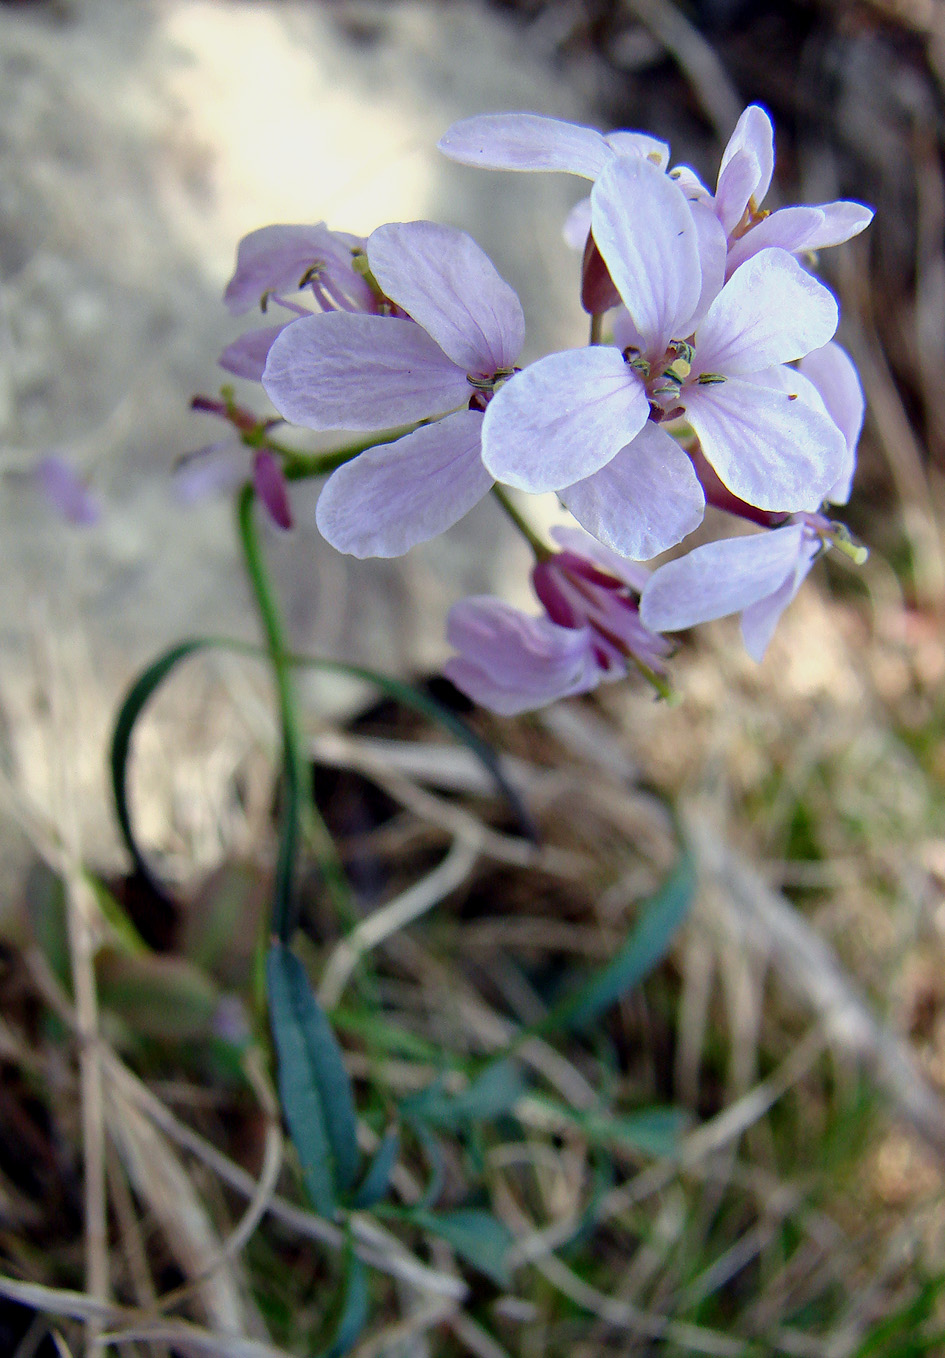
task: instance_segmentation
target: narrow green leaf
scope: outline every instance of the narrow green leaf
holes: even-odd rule
[[[664,957],[676,932],[684,920],[693,900],[697,883],[694,863],[689,853],[684,853],[672,874],[657,894],[648,901],[624,945],[612,960],[551,1012],[542,1027],[564,1025],[579,1030],[587,1027],[622,996],[638,984]]]
[[[137,843],[132,827],[127,788],[128,764],[132,735],[136,722],[153,694],[181,661],[198,651],[220,643],[211,638],[197,638],[183,641],[162,654],[134,681],[120,707],[113,730],[110,753],[110,767],[117,819],[123,839],[137,869],[157,894],[166,898],[166,893],[154,875]]]
[[[392,1172],[398,1156],[400,1147],[400,1138],[396,1129],[392,1129],[385,1134],[363,1179],[351,1199],[352,1209],[364,1210],[372,1207],[384,1197],[388,1190]]]
[[[478,1209],[462,1209],[438,1213],[413,1209],[408,1215],[414,1224],[446,1241],[458,1254],[501,1287],[508,1286],[510,1280],[506,1260],[513,1238],[507,1227],[489,1212]]]
[[[110,752],[110,769],[116,814],[123,840],[137,869],[156,893],[165,898],[167,894],[152,871],[134,836],[128,796],[128,765],[133,731],[140,716],[152,696],[179,663],[204,649],[222,649],[264,660],[269,659],[265,649],[235,639],[208,636],[187,639],[170,648],[153,661],[131,685],[119,709],[113,730]],[[537,830],[521,798],[504,774],[495,751],[458,716],[417,687],[366,667],[318,658],[293,655],[285,658],[293,666],[326,670],[369,682],[389,696],[443,726],[458,740],[469,748],[488,771],[508,803],[523,833],[537,841]]]
[[[421,1120],[439,1127],[462,1130],[479,1121],[494,1120],[510,1111],[524,1092],[525,1086],[519,1067],[511,1061],[502,1061],[490,1066],[464,1090],[456,1094],[447,1094],[438,1081],[400,1103],[402,1115],[412,1121]]]
[[[320,1358],[342,1358],[355,1344],[367,1322],[369,1302],[368,1277],[366,1268],[353,1252],[349,1252],[347,1262],[347,1273],[343,1308],[331,1343]]]
[[[268,952],[267,969],[271,1022],[279,1063],[279,1086],[287,1121],[320,1213],[330,1215],[337,1197],[349,1191],[357,1178],[360,1161],[353,1094],[337,1040],[314,995],[303,966],[284,944],[275,941]]]

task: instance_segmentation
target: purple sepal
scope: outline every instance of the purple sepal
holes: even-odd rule
[[[256,452],[253,462],[253,481],[256,494],[275,524],[282,529],[288,531],[294,526],[285,479],[278,459],[268,449],[261,449]]]

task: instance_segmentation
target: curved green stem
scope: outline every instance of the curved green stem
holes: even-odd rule
[[[310,769],[298,717],[298,708],[292,671],[294,663],[287,641],[281,612],[269,579],[254,515],[255,492],[249,483],[240,490],[237,505],[238,529],[246,567],[262,623],[277,692],[283,749],[284,804],[275,879],[272,931],[284,944],[290,941],[295,921],[295,871],[303,826],[316,842],[319,866],[337,909],[346,917],[352,914],[348,888],[334,845],[313,803]]]
[[[543,542],[524,516],[520,512],[504,488],[495,483],[492,488],[492,493],[502,507],[506,514],[529,544],[539,562],[545,560],[554,555],[553,549]]]

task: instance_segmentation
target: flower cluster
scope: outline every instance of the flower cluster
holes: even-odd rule
[[[811,271],[817,250],[846,241],[870,223],[871,211],[851,201],[764,210],[774,165],[773,128],[763,108],[746,108],[722,156],[714,193],[687,167],[672,168],[669,146],[640,132],[602,133],[532,114],[487,115],[457,122],[438,144],[446,156],[470,166],[515,171],[565,171],[592,183],[564,226],[567,241],[582,250],[581,299],[590,317],[590,343],[518,367],[526,323],[516,294],[466,232],[427,221],[385,224],[364,240],[320,226],[268,226],[244,239],[225,299],[234,314],[275,305],[291,314],[280,324],[251,331],[229,346],[220,361],[231,373],[260,381],[283,421],[317,431],[347,431],[369,436],[334,457],[315,512],[321,533],[339,550],[361,557],[398,555],[451,527],[491,490],[536,551],[532,582],[544,614],[528,615],[495,598],[473,598],[453,607],[447,633],[457,652],[445,671],[470,697],[503,714],[521,711],[639,670],[663,690],[670,632],[738,611],[747,648],[760,661],[777,621],[819,554],[833,545],[858,555],[847,533],[824,510],[848,499],[865,403],[855,367],[833,338],[839,321],[836,299]],[[276,445],[261,435],[271,423],[249,420],[255,482],[278,522],[290,521]],[[559,531],[555,550],[532,530],[508,490],[555,494],[581,527]],[[677,545],[701,525],[707,502],[755,530],[702,545],[651,572],[641,564]]]

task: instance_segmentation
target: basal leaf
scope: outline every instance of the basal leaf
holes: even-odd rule
[[[448,1212],[435,1213],[423,1210],[412,1210],[408,1216],[416,1225],[446,1241],[457,1253],[501,1287],[509,1285],[507,1255],[514,1239],[507,1227],[489,1212],[479,1209],[459,1209]]]
[[[364,1210],[373,1206],[385,1196],[389,1188],[391,1176],[400,1148],[400,1138],[396,1129],[392,1129],[382,1138],[366,1173],[351,1199],[351,1208]]]
[[[292,1139],[298,1152],[312,1199],[321,1215],[332,1216],[338,1198],[352,1188],[359,1169],[355,1113],[352,1089],[336,1038],[314,995],[302,964],[281,942],[273,942],[266,961],[271,1023],[278,1059],[279,1091]]]

